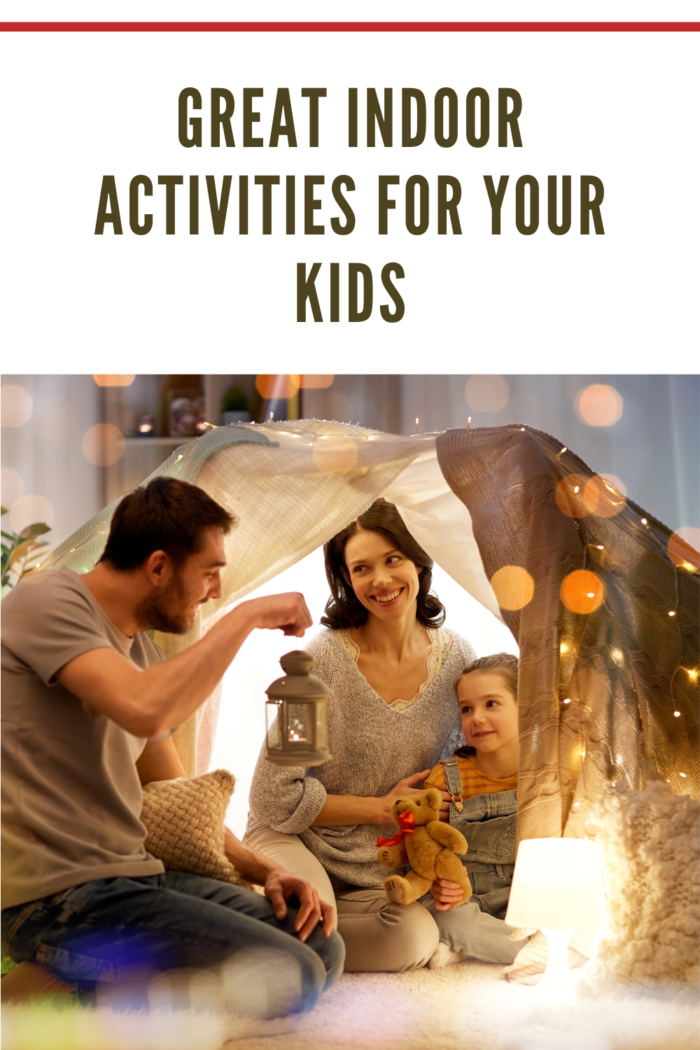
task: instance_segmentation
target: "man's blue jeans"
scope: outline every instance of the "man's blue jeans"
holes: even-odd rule
[[[252,952],[267,961],[255,972],[271,982],[271,995],[251,997],[268,1005],[262,1009],[265,1015],[312,1010],[323,990],[337,980],[343,970],[344,944],[336,932],[326,939],[319,924],[304,944],[297,938],[293,926],[298,900],[291,898],[286,919],[278,920],[268,899],[245,888],[188,873],[168,871],[160,875],[137,878],[111,878],[85,883],[42,899],[2,910],[2,935],[4,949],[16,963],[27,960],[44,963],[65,980],[76,982],[113,982],[172,969],[216,967],[240,962],[237,973],[244,973]],[[282,1008],[273,1006],[276,968],[287,986],[297,988]],[[237,1009],[246,1013],[246,997],[234,996]],[[250,1012],[259,1012],[249,999]]]

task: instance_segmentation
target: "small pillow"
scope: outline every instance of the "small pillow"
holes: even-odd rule
[[[235,785],[235,778],[228,771],[219,769],[202,775],[149,783],[144,786],[141,819],[147,830],[145,849],[171,870],[188,872],[247,887],[248,883],[241,877],[224,852],[224,816]]]

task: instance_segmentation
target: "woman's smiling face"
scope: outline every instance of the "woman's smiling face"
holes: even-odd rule
[[[393,622],[410,613],[415,617],[416,601],[419,589],[418,567],[379,532],[359,529],[347,542],[345,548],[345,559],[347,568],[343,571],[346,581],[353,589],[357,598],[370,613],[385,621]]]

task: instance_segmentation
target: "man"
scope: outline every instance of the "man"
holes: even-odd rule
[[[221,595],[220,571],[225,564],[224,539],[236,521],[198,487],[161,477],[127,495],[116,510],[102,560],[84,576],[66,568],[29,575],[2,601],[3,783],[3,944],[13,960],[43,962],[62,978],[78,982],[113,981],[172,968],[216,966],[253,947],[298,973],[297,990],[276,1006],[273,988],[263,1011],[269,1014],[312,1009],[323,988],[340,976],[344,953],[342,941],[332,930],[332,910],[308,883],[285,872],[226,832],[226,854],[245,878],[264,887],[264,894],[193,875],[168,871],[144,850],[145,829],[140,821],[143,783],[185,775],[170,734],[207,699],[253,628],[280,629],[287,635],[302,636],[312,622],[302,595],[291,593],[242,602],[185,652],[165,661],[145,630],[184,633],[191,627],[200,604]]]

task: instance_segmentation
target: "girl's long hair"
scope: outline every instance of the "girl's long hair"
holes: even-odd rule
[[[371,507],[324,545],[324,553],[326,573],[331,592],[321,624],[334,630],[365,625],[369,615],[368,611],[357,598],[353,590],[344,578],[341,570],[346,569],[345,548],[348,540],[360,530],[377,532],[388,539],[394,548],[421,569],[418,575],[419,587],[417,602],[416,618],[423,627],[432,628],[441,626],[445,620],[445,608],[436,596],[430,593],[433,562],[411,535],[395,506],[383,499],[378,499]]]

